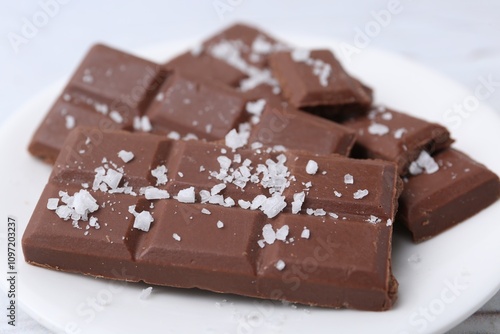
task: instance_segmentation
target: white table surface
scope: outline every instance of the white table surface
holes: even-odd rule
[[[256,24],[270,31],[284,31],[339,39],[354,44],[355,28],[362,28],[373,19],[371,12],[386,9],[391,0],[364,0],[350,1],[316,0],[312,1],[286,0],[275,1],[247,0],[162,1],[158,0],[126,1],[113,1],[42,0],[38,1],[3,1],[0,16],[0,125],[25,102],[48,85],[72,72],[87,49],[98,40],[128,50],[132,50],[172,40],[202,38],[233,21],[242,20]],[[479,84],[478,78],[492,76],[493,80],[500,81],[500,0],[441,0],[400,0],[401,12],[391,17],[390,23],[371,39],[369,47],[382,48],[408,57],[448,76],[471,90]],[[500,333],[500,292],[485,307],[449,333]],[[22,27],[42,10],[42,5],[56,2],[58,8],[47,22],[15,49],[9,40],[10,33],[22,35]],[[3,315],[0,319],[0,333],[50,333],[21,310],[16,328],[7,325]],[[500,112],[500,89],[497,89],[485,102]],[[219,16],[213,5],[222,3],[233,5],[231,10]],[[2,294],[0,301],[0,308],[5,310],[7,298]]]

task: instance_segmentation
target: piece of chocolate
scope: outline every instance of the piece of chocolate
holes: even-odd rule
[[[330,50],[317,50],[311,51],[298,49],[292,51],[275,53],[269,56],[270,64],[273,74],[277,79],[286,98],[297,108],[314,107],[321,107],[330,108],[331,112],[335,111],[334,107],[339,108],[346,106],[358,105],[362,109],[367,110],[372,101],[371,97],[364,88],[359,81],[349,76]]]
[[[199,79],[192,79],[179,73],[173,73],[164,83],[146,113],[152,124],[152,132],[156,134],[167,134],[176,133],[176,137],[184,137],[188,135],[199,139],[216,140],[223,139],[228,132],[247,119],[246,107],[246,99],[236,91],[220,84],[206,82]]]
[[[326,154],[335,153],[348,156],[354,144],[356,136],[354,131],[336,123],[296,109],[288,105],[284,105],[281,107],[273,107],[271,101],[270,106],[266,106],[260,118],[260,122],[253,127],[248,143],[261,143],[267,146],[271,146],[280,145],[288,149],[306,151],[319,154]]]
[[[189,51],[180,55],[169,61],[165,66],[168,69],[189,76],[189,77],[200,78],[206,81],[213,81],[221,83],[231,87],[239,87],[240,82],[248,76],[241,71],[223,61],[213,57],[205,52],[200,51],[199,54],[192,51]]]
[[[500,195],[500,182],[498,176],[463,153],[454,149],[447,149],[437,154],[433,157],[440,169],[429,174],[424,171],[418,175],[411,176],[405,179],[404,189],[400,199],[400,207],[398,211],[397,220],[405,224],[412,234],[414,241],[419,242],[430,238],[461,222],[477,213],[497,201]]]
[[[93,126],[102,130],[117,129],[132,130],[134,118],[142,116],[146,108],[165,78],[166,74],[160,66],[151,62],[103,45],[96,45],[91,48],[55,103],[35,133],[29,146],[29,151],[34,155],[50,163],[54,162],[68,133],[76,126]]]
[[[366,116],[356,117],[345,122],[342,124],[357,131],[357,140],[352,155],[357,158],[371,158],[387,160],[397,163],[399,172],[402,176],[408,173],[408,168],[413,161],[416,160],[421,152],[425,151],[431,154],[449,147],[453,141],[450,137],[450,134],[445,127],[435,123],[431,123],[415,117],[383,107],[375,107]]]
[[[22,243],[26,261],[44,267],[108,278],[187,288],[194,288],[336,308],[343,307],[367,310],[385,310],[390,308],[396,299],[397,283],[391,273],[391,234],[400,186],[400,181],[394,163],[374,160],[361,161],[335,155],[321,156],[303,152],[276,152],[265,150],[238,149],[234,151],[224,145],[195,141],[173,141],[161,136],[123,132],[100,132],[101,136],[82,141],[94,130],[79,128],[70,134],[25,232]]]

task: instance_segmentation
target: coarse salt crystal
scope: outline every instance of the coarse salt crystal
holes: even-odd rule
[[[243,200],[239,199],[241,200],[238,200],[238,204],[241,208],[246,209],[250,208],[251,204],[251,202]]]
[[[135,218],[133,225],[134,228],[147,232],[149,231],[151,223],[155,220],[154,219],[149,211],[143,211],[140,213],[136,215]]]
[[[76,122],[74,117],[70,115],[66,115],[65,118],[65,125],[66,129],[73,129],[75,126]]]
[[[109,115],[112,120],[117,123],[120,124],[123,122],[123,118],[120,113],[116,112],[118,111],[112,110]]]
[[[180,140],[181,138],[180,134],[179,133],[175,131],[171,131],[167,136],[167,138],[175,140]]]
[[[259,116],[261,115],[266,103],[266,100],[264,99],[259,99],[259,100],[247,102],[246,107],[247,112],[248,112],[254,115]]]
[[[278,260],[275,265],[276,269],[279,269],[277,270],[282,271],[285,267],[286,265],[284,261],[282,260]]]
[[[386,226],[391,226],[392,224],[392,220],[391,219],[387,219]]]
[[[267,244],[272,244],[275,242],[276,238],[276,234],[271,224],[265,224],[262,230],[262,236]]]
[[[232,129],[225,137],[225,145],[235,150],[246,145],[248,140],[249,134],[249,132],[243,132],[237,133],[236,129]]]
[[[366,221],[372,224],[376,224],[382,221],[381,220],[381,219],[376,216],[372,215],[370,215],[370,216]]]
[[[148,288],[143,289],[140,294],[139,299],[143,300],[147,299],[150,295],[153,289],[152,287],[148,287]]]
[[[266,198],[264,202],[261,206],[261,209],[264,214],[269,218],[273,218],[279,214],[286,206],[287,204],[285,200],[285,196],[281,196],[276,193],[271,197],[267,198]]]
[[[149,186],[151,187],[146,187],[145,191],[144,192],[145,198],[149,200],[163,199],[167,199],[171,197],[170,196],[167,190],[158,189],[158,188]]]
[[[220,229],[224,227],[224,223],[223,222],[219,220],[220,221],[217,221],[216,225],[218,226],[216,227]]]
[[[278,240],[285,241],[287,236],[288,236],[289,232],[289,227],[288,225],[284,225],[276,231],[276,239]]]
[[[340,217],[335,213],[331,212],[327,214],[329,215],[329,216],[336,219]]]
[[[389,131],[389,127],[388,127],[385,125],[377,123],[372,123],[368,128],[368,132],[373,135],[377,135],[381,136],[387,134]]]
[[[219,194],[220,192],[226,188],[226,184],[222,183],[221,183],[212,187],[210,192],[212,196],[215,195]]]
[[[403,134],[408,131],[404,128],[400,128],[394,131],[394,137],[395,139],[399,139],[402,138]]]
[[[301,210],[303,203],[305,199],[305,192],[301,191],[303,192],[297,193],[296,192],[293,196],[292,209],[292,213],[295,214],[299,213]]]
[[[392,120],[393,116],[392,113],[388,112],[386,112],[382,114],[381,118],[388,121],[391,120]]]
[[[361,199],[368,195],[369,193],[369,191],[365,189],[363,190],[357,190],[353,195],[354,199]]]
[[[178,195],[177,196],[177,200],[182,203],[195,203],[195,191],[194,187],[190,187],[179,191]]]
[[[172,238],[173,236],[173,239],[177,241],[181,241],[181,237],[176,233],[173,233]]]
[[[49,198],[47,202],[47,209],[51,210],[53,211],[57,209],[59,201],[59,198]]]
[[[168,179],[166,174],[168,170],[167,169],[164,165],[160,165],[151,171],[152,176],[154,176],[157,180],[156,185],[163,185],[167,183]]]
[[[145,132],[150,132],[152,130],[152,126],[148,117],[146,116],[142,116],[141,119],[141,130]]]
[[[334,191],[335,196],[340,198],[341,196],[342,198],[342,194],[340,192],[336,191]]]
[[[438,171],[439,170],[439,166],[433,158],[425,151],[421,151],[420,155],[419,156],[415,161],[410,164],[409,169],[410,174],[415,175],[422,174],[420,173],[424,172],[427,174],[432,174]]]
[[[208,215],[212,214],[211,213],[208,209],[204,208],[202,208],[201,213]]]
[[[352,175],[350,174],[345,174],[344,177],[344,183],[347,184],[352,184],[354,183],[354,179]]]
[[[126,163],[130,162],[134,157],[134,155],[133,153],[129,151],[122,150],[118,152],[118,157],[120,158]]]
[[[309,160],[306,166],[306,172],[311,175],[317,174],[316,173],[318,169],[318,165],[317,162],[313,160]]]
[[[310,235],[310,230],[305,227],[304,228],[304,229],[301,234],[301,238],[308,239],[309,239]]]

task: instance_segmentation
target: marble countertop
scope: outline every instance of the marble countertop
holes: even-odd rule
[[[255,0],[162,1],[144,0],[139,2],[111,1],[40,0],[3,2],[0,14],[0,90],[2,94],[0,101],[0,126],[24,103],[48,85],[72,72],[86,50],[97,41],[102,41],[126,50],[133,50],[171,40],[201,38],[233,21],[240,20],[251,22],[270,31],[285,31],[302,35],[307,34],[338,39],[353,44],[357,29],[361,29],[379,12],[396,2],[400,9],[370,42],[368,47],[382,48],[399,54],[421,63],[447,76],[471,90],[476,87],[481,76],[500,80],[500,0],[461,1],[403,0],[310,1],[288,0],[271,1]],[[479,311],[449,333],[500,333],[500,292]],[[0,332],[17,333],[51,333],[21,311],[15,330],[0,321]],[[35,19],[41,10],[49,12],[46,22],[31,31],[26,26]],[[496,91],[485,102],[500,113],[500,92]],[[221,3],[225,4],[225,11],[216,6]],[[0,306],[4,307],[5,302],[2,294]]]

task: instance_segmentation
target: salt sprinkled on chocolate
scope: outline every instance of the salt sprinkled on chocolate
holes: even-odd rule
[[[405,132],[407,132],[406,128],[400,128],[394,131],[394,138],[397,139],[401,139]]]
[[[318,170],[318,166],[317,162],[313,160],[309,160],[306,166],[306,172],[311,175],[312,175],[316,174]]]
[[[277,270],[282,271],[285,267],[286,265],[284,261],[280,260],[278,260],[275,265],[276,269],[279,269]]]
[[[150,186],[140,190],[144,190],[144,192],[145,198],[149,200],[166,199],[170,198],[170,196],[167,190],[165,190],[159,189],[155,187]]]
[[[172,238],[173,236],[173,239],[177,241],[181,241],[181,237],[176,233],[173,233]]]
[[[211,211],[207,210],[209,209],[203,208],[202,207],[201,213],[208,215],[211,215]]]
[[[74,128],[76,123],[76,122],[74,117],[70,115],[66,115],[65,118],[65,128],[69,130]]]
[[[339,198],[343,196],[342,195],[340,192],[336,191],[334,191],[335,196]]]
[[[276,234],[271,224],[267,224],[263,226],[262,233],[264,240],[267,244],[272,244],[275,242],[276,238]]]
[[[409,169],[410,174],[415,175],[422,174],[420,173],[425,172],[425,174],[432,174],[438,171],[439,170],[439,166],[433,158],[425,151],[421,151],[420,155],[419,156],[415,161],[410,164]]]
[[[123,123],[123,117],[116,111],[114,110],[110,112],[109,117],[115,122],[119,124]]]
[[[58,198],[49,198],[47,202],[47,209],[52,210],[52,211],[56,210],[58,206],[59,200]]]
[[[118,157],[120,158],[126,163],[130,162],[134,157],[134,155],[133,153],[129,151],[122,150],[118,152]]]
[[[347,184],[354,184],[354,179],[352,175],[350,174],[345,174],[344,177],[344,183]]]
[[[164,165],[160,165],[151,171],[152,176],[154,176],[157,180],[156,185],[163,185],[167,183],[168,179],[166,174],[168,170],[167,169]]]
[[[368,132],[373,135],[377,135],[381,136],[386,134],[389,133],[389,127],[388,127],[385,125],[377,123],[372,123],[368,128]]]
[[[365,197],[369,194],[369,191],[365,189],[363,190],[357,190],[353,195],[354,199],[361,199]]]
[[[310,235],[310,230],[305,227],[304,228],[304,229],[301,234],[301,238],[308,239],[309,239]]]
[[[178,195],[176,197],[177,200],[182,203],[195,203],[195,192],[194,187],[190,187],[179,191]]]
[[[292,209],[292,213],[295,214],[299,213],[301,210],[303,203],[305,199],[305,192],[303,191],[299,193],[295,193],[293,196]]]
[[[289,227],[288,225],[284,225],[276,231],[276,239],[281,241],[285,241],[287,236],[288,236],[289,232]]]

